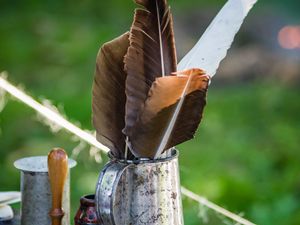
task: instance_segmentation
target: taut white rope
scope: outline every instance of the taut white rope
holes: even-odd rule
[[[32,108],[40,114],[49,120],[64,128],[70,132],[84,140],[88,143],[98,148],[107,153],[109,150],[108,148],[97,141],[94,136],[84,131],[65,119],[65,118],[47,107],[41,104],[25,93],[16,87],[11,84],[5,79],[4,78],[6,74],[5,72],[0,74],[0,87],[9,93],[16,98]]]
[[[1,88],[36,111],[47,119],[66,129],[71,133],[77,136],[91,145],[97,148],[106,153],[110,150],[105,146],[97,141],[95,137],[87,132],[84,131],[67,120],[62,116],[58,113],[52,110],[41,104],[25,93],[13,85],[8,82],[5,78],[7,75],[4,71],[0,75],[0,88]],[[247,225],[255,225],[255,224],[233,213],[232,213],[225,209],[209,201],[205,198],[194,193],[184,187],[181,187],[182,194],[191,199],[235,221],[240,224]]]

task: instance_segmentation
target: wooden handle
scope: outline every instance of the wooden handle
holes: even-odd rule
[[[64,215],[64,212],[62,206],[62,200],[64,188],[64,185],[67,177],[68,169],[68,157],[66,153],[63,149],[54,149],[49,153],[48,158],[48,169],[51,188],[52,198],[52,208],[50,212],[49,213],[50,216],[52,221],[52,225],[61,225],[61,222]]]

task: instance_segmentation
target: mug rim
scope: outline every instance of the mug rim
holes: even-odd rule
[[[139,158],[131,160],[121,159],[119,159],[113,156],[111,150],[108,154],[108,156],[112,162],[113,161],[118,162],[130,165],[131,164],[145,164],[158,163],[170,161],[176,158],[178,158],[179,154],[179,152],[175,147],[171,149],[172,153],[172,155],[168,157],[164,158],[153,159],[147,158]]]

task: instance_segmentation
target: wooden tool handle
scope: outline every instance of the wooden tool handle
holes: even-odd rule
[[[67,177],[68,169],[68,157],[66,153],[63,149],[54,149],[49,153],[48,158],[48,169],[51,188],[52,198],[52,208],[50,212],[49,213],[50,216],[52,221],[52,225],[61,225],[61,222],[64,215],[64,212],[62,208],[62,200],[64,188],[64,185]]]

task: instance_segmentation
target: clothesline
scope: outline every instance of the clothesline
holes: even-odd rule
[[[105,153],[109,153],[109,149],[105,146],[97,141],[95,137],[89,132],[85,131],[81,129],[77,126],[70,122],[57,112],[46,106],[40,103],[15,86],[8,82],[6,78],[8,76],[6,72],[2,72],[0,75],[0,88],[1,88],[25,104],[33,109],[48,120],[60,126],[81,139]],[[240,224],[247,225],[255,225],[255,224],[213,203],[209,201],[204,197],[200,196],[196,194],[184,187],[181,187],[182,194],[189,198],[210,209],[216,211],[216,212],[225,216]]]

